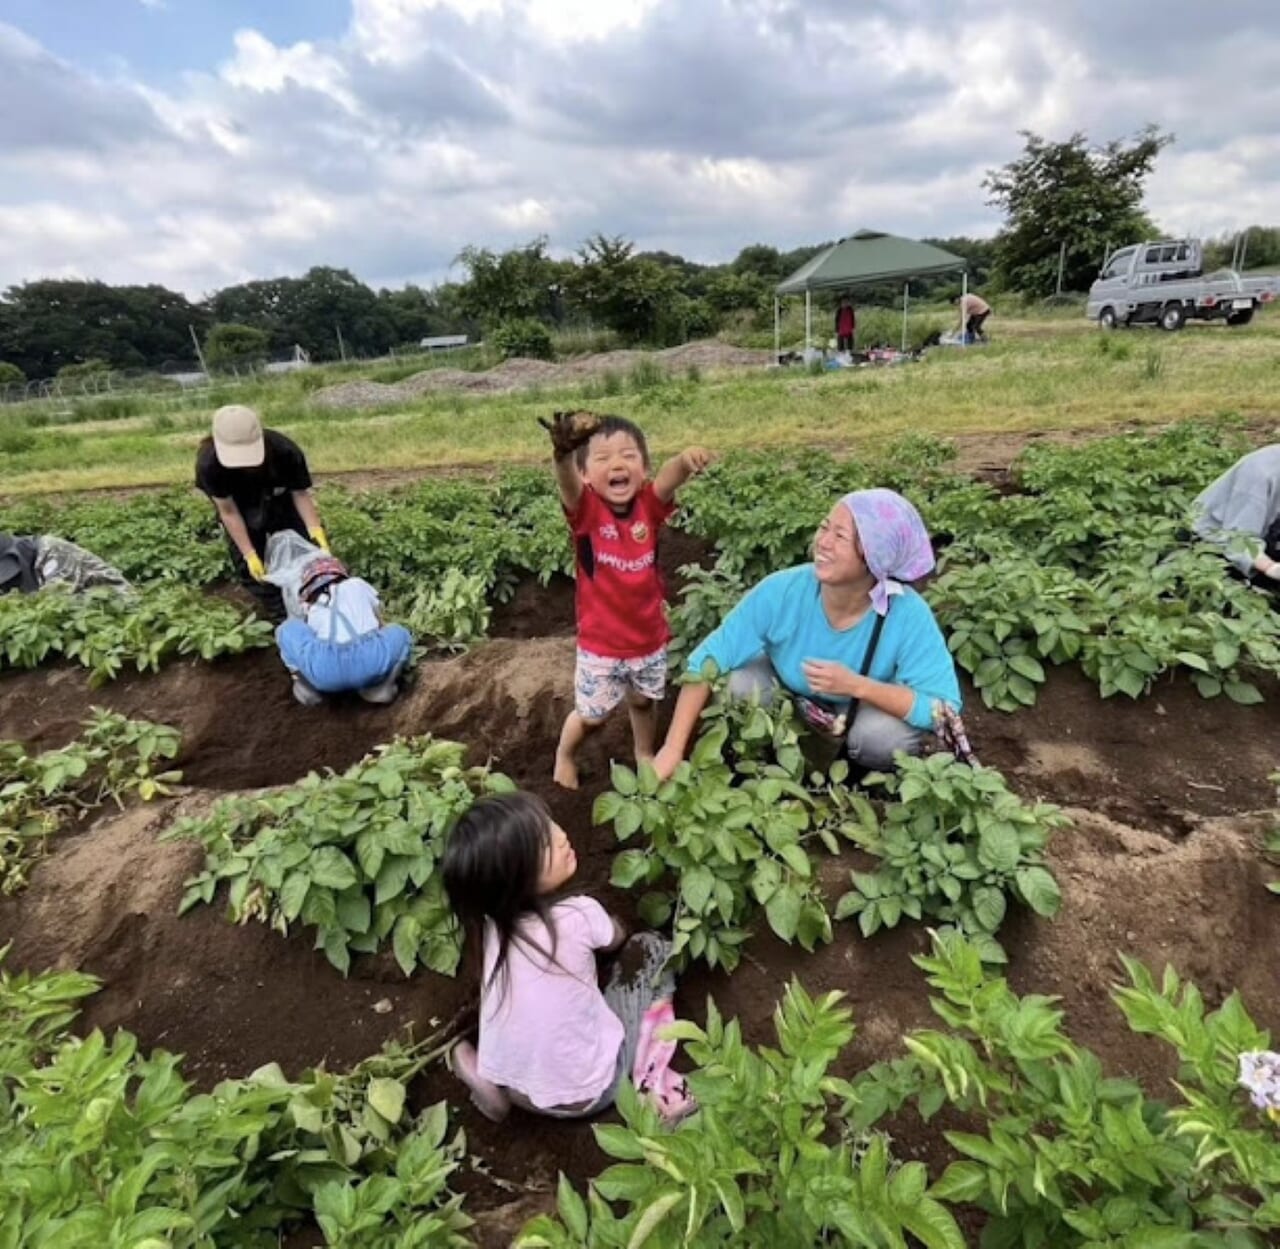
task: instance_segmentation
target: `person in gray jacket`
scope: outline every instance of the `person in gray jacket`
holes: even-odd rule
[[[91,552],[69,541],[50,535],[14,535],[0,532],[0,594],[8,592],[33,593],[46,585],[60,584],[76,593],[99,587],[105,587],[121,592],[130,591],[130,583],[119,571]]]
[[[1202,539],[1223,547],[1226,557],[1240,574],[1253,583],[1274,591],[1280,590],[1280,442],[1255,450],[1240,459],[1198,496],[1193,505],[1193,531]]]

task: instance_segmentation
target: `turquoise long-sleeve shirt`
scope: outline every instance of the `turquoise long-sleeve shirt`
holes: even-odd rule
[[[805,679],[802,664],[809,659],[838,662],[860,673],[874,625],[875,613],[870,611],[853,627],[842,630],[832,628],[821,605],[820,588],[811,563],[771,574],[750,591],[689,657],[688,670],[698,672],[709,658],[725,674],[764,654],[782,682],[790,691],[829,703],[813,693]],[[961,698],[954,662],[929,606],[917,592],[908,588],[893,596],[869,674],[872,680],[909,687],[915,698],[906,722],[924,731],[932,727],[932,702],[940,699],[959,711]]]

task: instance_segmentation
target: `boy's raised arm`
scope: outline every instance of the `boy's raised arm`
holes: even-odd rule
[[[576,449],[587,443],[600,425],[599,415],[583,411],[555,412],[551,421],[538,417],[539,423],[547,430],[552,443],[556,477],[563,505],[569,513],[575,510],[582,495],[583,485],[575,458]]]
[[[669,503],[673,501],[677,492],[688,480],[704,471],[711,461],[710,453],[706,449],[699,446],[693,446],[672,457],[662,464],[654,480],[654,491],[662,502]]]

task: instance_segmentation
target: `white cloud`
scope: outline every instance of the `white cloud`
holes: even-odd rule
[[[101,77],[54,57],[23,33],[0,22],[0,285],[44,274],[86,273],[112,281],[158,281],[198,294],[227,283],[324,264],[344,266],[377,285],[440,278],[466,243],[503,248],[545,232],[562,254],[598,230],[702,260],[726,259],[750,241],[789,247],[870,225],[917,235],[994,230],[981,183],[984,172],[1018,154],[1022,127],[1057,138],[1082,129],[1100,140],[1132,133],[1150,120],[1180,135],[1150,181],[1149,207],[1170,228],[1213,232],[1274,218],[1280,190],[1280,39],[1269,0],[1236,0],[1229,16],[1198,9],[1170,24],[1158,0],[1075,0],[1073,6],[1029,6],[1010,0],[955,0],[945,8],[906,0],[475,0],[353,0],[349,26],[339,39],[274,42],[256,29],[241,29],[203,65],[164,83]]]

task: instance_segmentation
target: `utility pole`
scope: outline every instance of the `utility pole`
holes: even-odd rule
[[[341,330],[340,324],[335,321],[335,327],[340,353],[340,358],[344,364],[347,360],[345,346]]]
[[[1057,281],[1057,286],[1056,295],[1061,296],[1063,288],[1063,281],[1065,261],[1066,245],[1064,240],[1060,246],[1060,252]]]
[[[197,359],[207,379],[211,381],[211,374],[209,368],[202,351],[199,340],[193,325],[189,324],[189,329],[195,349]]]

